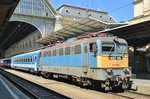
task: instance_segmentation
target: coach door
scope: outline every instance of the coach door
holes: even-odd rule
[[[89,66],[89,44],[83,44],[83,66]]]

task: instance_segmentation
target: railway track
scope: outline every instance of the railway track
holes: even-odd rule
[[[101,93],[102,92],[94,91],[92,90],[90,91],[89,89],[88,92],[87,92],[87,90],[86,90],[87,93],[84,93],[84,96],[82,98],[79,98],[79,97],[78,98],[77,97],[75,99],[77,98],[77,99],[81,99],[86,97],[87,99],[91,99],[91,98],[87,98],[87,97],[90,94],[90,95],[93,95],[93,97],[98,98],[100,96],[101,98],[98,99],[110,99],[111,97],[116,97],[116,99],[118,98],[118,99],[150,99],[150,95],[145,95],[145,94],[137,93],[135,91],[124,91],[124,92],[122,91],[122,93],[119,90],[114,92],[112,91],[112,92],[108,92],[108,94],[105,93]],[[75,97],[73,93],[71,95],[69,95],[70,92],[67,93],[67,92],[65,94],[67,94],[68,96],[70,96],[70,97]],[[71,88],[72,88],[72,87],[70,87],[68,88],[68,87],[65,87],[65,89],[69,89],[69,90],[72,90]],[[82,91],[81,90],[79,91],[80,93],[77,94],[80,95],[82,94]],[[21,76],[19,73],[18,76],[20,75]],[[56,86],[56,85],[53,85],[53,86]],[[75,87],[73,87],[73,90]],[[60,93],[63,93],[60,91]],[[102,98],[102,97],[105,97],[105,98]],[[62,87],[64,89],[64,87]],[[88,95],[86,95],[88,93]],[[51,97],[50,99],[52,99]],[[59,97],[58,99],[60,99]],[[63,99],[62,97],[61,99]],[[27,75],[30,76],[30,75]],[[60,88],[58,89],[59,90]],[[75,89],[78,90],[78,89]],[[66,96],[65,99],[66,99]],[[93,99],[95,99],[93,98]],[[37,79],[37,78],[36,78]],[[98,96],[98,97],[97,96]],[[67,97],[68,98],[68,97]],[[45,98],[44,98],[45,99]]]
[[[111,94],[122,97],[122,98],[133,99],[150,99],[150,95],[139,93],[132,91],[126,91],[122,93],[118,93],[110,92],[108,93]]]
[[[48,89],[33,83],[17,76],[7,72],[1,69],[0,70],[0,74],[1,74],[13,84],[27,96],[32,99],[71,99],[68,97],[63,95]]]

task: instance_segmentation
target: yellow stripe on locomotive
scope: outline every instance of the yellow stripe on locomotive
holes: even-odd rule
[[[97,67],[100,68],[123,68],[128,67],[128,56],[127,55],[125,56],[117,56],[103,55],[97,55]]]

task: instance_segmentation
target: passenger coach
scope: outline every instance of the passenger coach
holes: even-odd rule
[[[12,59],[11,68],[20,69],[28,70],[33,73],[38,72],[38,70],[40,66],[40,56],[41,50],[37,50],[39,51],[36,51],[28,53],[17,55],[13,57],[12,57],[11,61]]]

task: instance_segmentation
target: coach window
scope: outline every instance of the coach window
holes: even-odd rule
[[[33,63],[35,61],[34,56],[32,57]]]
[[[34,62],[34,57],[32,55],[32,62]]]
[[[34,60],[36,63],[36,57],[35,55]]]
[[[32,62],[32,57],[30,57],[30,62]]]
[[[65,55],[70,55],[70,47],[66,47],[65,50]]]
[[[28,63],[30,60],[28,56],[27,61]]]
[[[53,50],[53,56],[56,56],[56,50]]]
[[[81,47],[82,46],[78,45],[76,46],[75,47],[75,54],[80,54],[81,52]]]
[[[30,59],[32,63],[33,62],[32,57],[31,55]]]
[[[30,58],[28,56],[28,62],[30,62]]]
[[[29,58],[30,57],[27,58],[28,62],[30,61]]]
[[[63,55],[63,48],[60,48],[59,51],[59,56]]]

